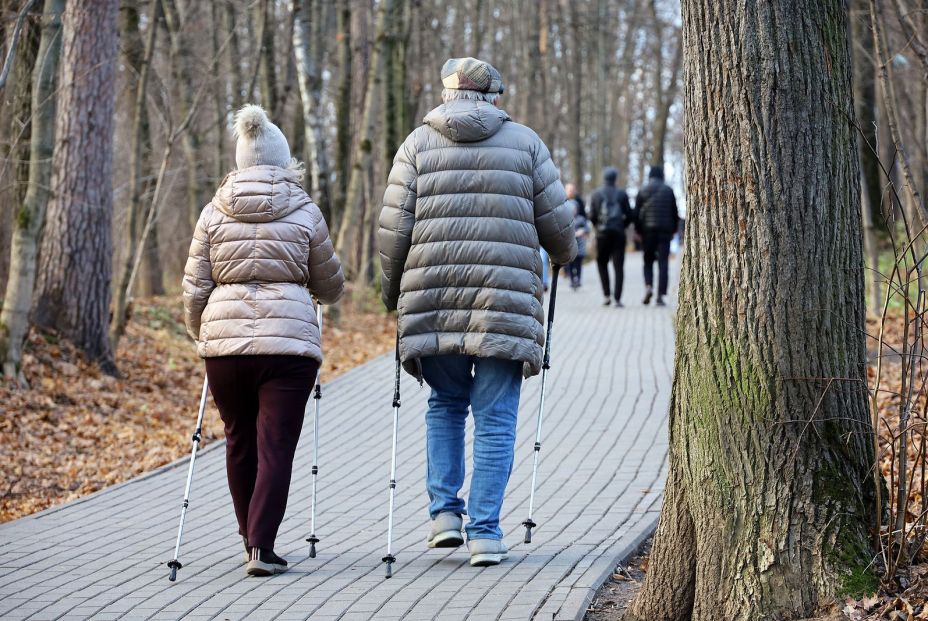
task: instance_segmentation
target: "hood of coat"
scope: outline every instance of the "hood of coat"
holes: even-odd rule
[[[495,135],[505,122],[510,120],[509,115],[492,104],[483,101],[465,100],[453,100],[436,108],[427,114],[424,119],[424,123],[455,142],[477,142]]]
[[[213,199],[214,206],[223,213],[241,222],[256,223],[274,221],[290,214],[306,202],[308,198],[299,182],[299,171],[268,165],[260,165],[232,171],[228,174],[220,185]]]

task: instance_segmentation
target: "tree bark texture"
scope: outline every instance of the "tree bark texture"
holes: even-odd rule
[[[113,142],[117,53],[117,0],[70,0],[63,16],[62,83],[59,96],[52,186],[55,193],[49,205],[42,246],[35,312],[36,324],[56,330],[109,372],[116,372],[108,336],[112,246],[111,234],[113,203]]]
[[[29,327],[29,314],[36,278],[36,263],[40,232],[44,221],[52,171],[52,158],[54,146],[57,75],[61,44],[61,17],[65,0],[45,0],[40,43],[32,77],[27,83],[32,85],[31,102],[32,115],[26,191],[22,204],[15,216],[11,243],[10,274],[6,284],[3,308],[0,314],[0,359],[3,363],[3,374],[8,377],[20,377],[23,344]]]
[[[320,206],[327,221],[331,221],[331,204],[328,181],[330,172],[323,124],[322,103],[322,78],[320,70],[320,51],[321,41],[319,24],[322,18],[322,0],[296,0],[291,4],[294,16],[293,45],[297,63],[297,71],[301,100],[305,140],[309,150],[311,177],[311,191],[315,202]]]
[[[707,621],[804,618],[839,594],[859,592],[877,586],[867,569],[871,556],[868,532],[873,520],[872,431],[867,407],[859,175],[853,115],[848,16],[842,1],[788,0],[746,4],[728,0],[683,0],[686,183],[689,209],[680,290],[667,490],[646,581],[628,619]]]

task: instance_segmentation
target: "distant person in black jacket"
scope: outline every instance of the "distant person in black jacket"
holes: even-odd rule
[[[604,296],[604,306],[611,304],[608,265],[611,259],[614,271],[615,283],[612,296],[616,307],[622,307],[621,299],[624,275],[624,258],[626,243],[625,230],[632,220],[632,212],[628,196],[624,189],[616,187],[617,169],[609,167],[603,173],[604,184],[591,195],[589,219],[596,228],[596,240],[597,264]]]
[[[636,229],[641,234],[644,257],[644,276],[646,291],[643,301],[645,305],[649,304],[653,295],[653,264],[656,258],[659,268],[658,294],[655,305],[665,306],[664,297],[668,291],[670,243],[679,226],[679,217],[674,192],[664,181],[663,166],[653,166],[650,171],[648,184],[638,193],[636,200]]]

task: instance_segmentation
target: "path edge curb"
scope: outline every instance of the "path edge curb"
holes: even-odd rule
[[[644,520],[644,527],[630,539],[625,542],[615,553],[606,558],[610,559],[592,581],[591,586],[574,587],[570,590],[586,591],[575,610],[565,610],[563,606],[554,617],[556,621],[568,620],[575,621],[583,621],[593,600],[600,589],[619,564],[623,564],[637,553],[641,546],[656,530],[660,514],[659,509],[654,511],[648,511],[654,516]],[[572,597],[568,596],[565,602],[565,606]]]

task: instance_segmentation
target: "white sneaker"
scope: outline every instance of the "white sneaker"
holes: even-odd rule
[[[441,512],[431,523],[431,528],[427,540],[427,546],[430,548],[452,548],[460,546],[465,542],[462,533],[463,521],[460,515],[449,512]]]
[[[493,539],[478,539],[468,541],[468,546],[471,554],[470,565],[476,567],[483,567],[497,565],[508,558],[508,550],[502,541]]]

